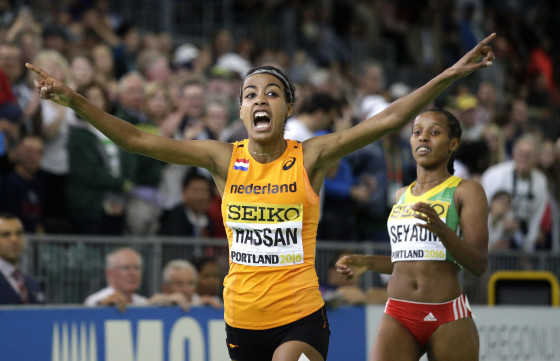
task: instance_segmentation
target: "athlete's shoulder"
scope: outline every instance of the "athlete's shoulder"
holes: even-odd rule
[[[461,179],[456,189],[455,193],[455,197],[462,202],[467,201],[478,201],[483,198],[486,202],[486,194],[484,189],[480,182],[476,180]]]

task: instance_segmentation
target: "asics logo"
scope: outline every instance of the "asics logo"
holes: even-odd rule
[[[290,169],[295,163],[295,159],[296,160],[294,157],[290,157],[283,166],[283,170],[286,171]]]

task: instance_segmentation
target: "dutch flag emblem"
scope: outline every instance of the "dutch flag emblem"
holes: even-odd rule
[[[247,171],[249,167],[249,159],[236,159],[233,169],[236,170],[238,170]]]

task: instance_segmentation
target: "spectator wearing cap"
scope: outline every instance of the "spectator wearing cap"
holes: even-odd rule
[[[476,117],[477,113],[476,110],[478,106],[478,101],[475,95],[471,93],[469,89],[464,85],[459,87],[459,93],[455,99],[458,110],[457,116],[462,126],[462,139],[469,141],[477,141],[482,138],[483,124],[478,122]]]
[[[194,45],[189,43],[185,43],[177,47],[174,52],[173,57],[172,63],[174,71],[174,75],[182,79],[186,79],[196,73],[197,59],[200,53],[199,48]]]

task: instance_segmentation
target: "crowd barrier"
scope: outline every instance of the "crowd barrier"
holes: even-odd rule
[[[22,263],[24,271],[36,278],[44,289],[48,303],[55,304],[80,304],[90,294],[105,286],[104,269],[105,255],[112,250],[124,246],[131,246],[138,250],[143,258],[143,283],[139,293],[148,296],[160,290],[161,280],[161,269],[167,261],[177,258],[190,260],[201,255],[212,255],[216,257],[221,267],[223,277],[227,273],[228,261],[227,241],[223,239],[210,239],[175,237],[108,237],[57,235],[26,235],[28,246]],[[529,254],[515,251],[490,252],[488,269],[482,277],[475,277],[464,271],[461,274],[463,286],[471,304],[488,304],[488,282],[493,273],[504,270],[513,271],[536,270],[549,272],[560,279],[560,253],[538,252]],[[390,247],[388,243],[380,242],[363,242],[317,241],[316,257],[316,268],[320,283],[326,283],[329,265],[340,251],[346,250],[359,253],[389,255]],[[361,284],[364,289],[384,286],[383,279],[377,274],[369,272],[362,275]]]
[[[131,307],[121,314],[115,307],[92,308],[71,305],[63,307],[26,307],[16,308],[0,307],[0,360],[34,361],[40,360],[51,361],[229,361],[225,340],[225,332],[222,312],[208,307],[195,307],[186,313],[176,307]],[[538,306],[515,307],[507,306],[474,306],[473,311],[480,336],[480,361],[544,361],[557,360],[560,353],[560,313],[558,308]],[[370,306],[342,307],[328,311],[331,334],[328,361],[359,361],[367,359],[379,320],[383,313],[383,305]]]

